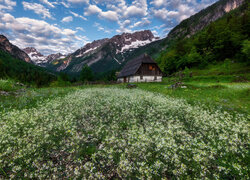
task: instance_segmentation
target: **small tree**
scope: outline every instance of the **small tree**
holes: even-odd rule
[[[93,73],[90,67],[89,67],[85,64],[83,68],[82,69],[80,76],[80,80],[84,82],[88,81],[92,81],[94,76],[93,77]]]

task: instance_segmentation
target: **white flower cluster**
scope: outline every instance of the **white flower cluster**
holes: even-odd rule
[[[249,179],[249,123],[248,118],[242,115],[232,115],[226,112],[206,110],[198,106],[191,106],[184,101],[140,90],[130,90],[114,88],[90,88],[77,91],[65,96],[42,102],[35,108],[16,110],[0,111],[0,179],[9,178],[13,179],[26,178],[53,179],[73,178],[94,179],[108,179],[112,178],[135,179],[179,178],[184,179]]]

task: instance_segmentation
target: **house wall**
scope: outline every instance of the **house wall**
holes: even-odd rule
[[[162,80],[162,76],[156,76],[157,77],[155,81],[155,76],[146,76],[142,76],[142,80],[140,76],[131,76],[126,78],[127,82],[133,83],[134,82],[161,82]],[[120,78],[119,77],[118,82],[124,83],[124,78]]]

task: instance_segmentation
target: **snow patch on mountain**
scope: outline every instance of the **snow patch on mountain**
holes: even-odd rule
[[[156,39],[151,40],[153,41],[147,40],[143,41],[137,40],[133,42],[131,42],[131,44],[123,46],[120,52],[123,52],[128,50],[137,48],[143,46],[144,46],[154,41]]]
[[[78,55],[75,57],[81,57],[87,54],[88,53],[93,51],[97,49],[99,46],[93,48],[91,48],[83,52],[82,52]]]
[[[114,56],[114,60],[119,64],[122,64],[117,60]]]
[[[59,53],[55,54],[50,54],[52,55],[45,56],[36,50],[36,49],[32,47],[28,47],[22,50],[25,52],[26,52],[26,53],[30,58],[33,63],[39,66],[44,66],[45,64],[50,62],[56,59],[62,59],[66,57],[66,56]]]

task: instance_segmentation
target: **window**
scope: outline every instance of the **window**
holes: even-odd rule
[[[143,78],[142,74],[140,77],[141,81]]]
[[[149,65],[149,70],[154,71],[155,69],[156,68],[152,65]]]

